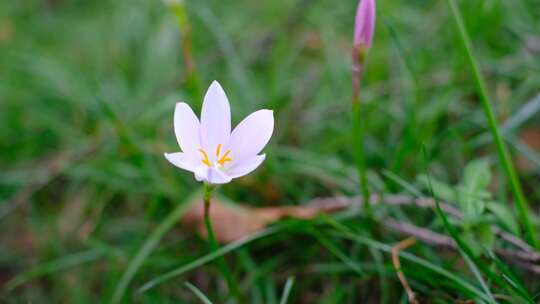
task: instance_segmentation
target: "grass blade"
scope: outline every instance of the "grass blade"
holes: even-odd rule
[[[42,276],[60,271],[86,263],[88,263],[99,259],[104,255],[102,250],[96,249],[85,251],[67,256],[39,265],[32,269],[16,276],[6,284],[6,290],[12,290],[25,283],[31,280]]]
[[[440,206],[440,203],[437,196],[435,194],[432,186],[430,174],[426,174],[430,193],[433,198],[435,202],[435,210],[438,216],[442,221],[445,228],[457,244],[461,255],[471,271],[477,279],[483,289],[488,297],[490,303],[497,303],[494,298],[489,288],[477,267],[476,263],[478,263],[483,270],[489,274],[486,267],[482,267],[483,265],[474,255],[471,249],[462,241],[454,227],[450,223],[444,212]],[[427,154],[424,148],[424,158],[427,159]]]
[[[504,124],[501,129],[502,133],[510,131],[515,130],[521,126],[525,122],[534,117],[540,112],[540,93],[531,99],[525,102],[523,106],[514,113]]]
[[[234,242],[230,243],[216,251],[210,253],[185,265],[175,269],[157,277],[146,283],[139,289],[139,292],[144,292],[159,284],[178,276],[188,271],[203,265],[228,253],[237,249],[246,244],[256,240],[278,232],[282,227],[275,226],[260,231]]]
[[[534,301],[527,291],[520,279],[516,275],[496,256],[494,252],[490,250],[488,253],[489,257],[493,260],[495,265],[502,273],[503,279],[507,282],[511,289],[524,299],[528,303],[534,304]]]
[[[470,257],[465,253],[461,250],[460,249],[460,254],[461,254],[464,260],[471,271],[476,278],[482,288],[486,294],[490,298],[490,302],[493,303],[497,303],[488,285],[483,278],[481,273],[472,258]]]
[[[294,284],[295,278],[291,276],[291,277],[288,278],[285,284],[284,290],[280,300],[280,304],[287,304],[292,288]]]
[[[421,266],[433,272],[442,276],[455,283],[469,293],[485,300],[489,300],[483,292],[469,282],[457,276],[453,273],[439,266],[417,256],[407,252],[399,252],[399,256],[404,259]],[[392,247],[388,245],[360,236],[350,233],[341,231],[333,234],[334,235],[357,242],[388,253],[391,254]]]
[[[465,48],[468,61],[472,68],[483,110],[489,125],[490,130],[495,143],[500,161],[504,169],[515,199],[520,219],[523,225],[530,243],[536,248],[540,249],[535,230],[530,220],[528,207],[526,199],[523,193],[522,187],[516,173],[511,159],[505,143],[502,139],[498,128],[496,119],[491,104],[490,99],[485,82],[476,59],[474,55],[471,42],[464,22],[459,9],[455,0],[448,0],[453,16],[459,30],[459,33]]]
[[[201,194],[201,190],[197,190],[187,197],[185,201],[177,205],[177,206],[159,225],[145,241],[143,246],[139,250],[129,264],[115,288],[113,295],[111,299],[111,303],[119,303],[124,295],[128,286],[135,275],[144,262],[149,256],[162,238],[177,222],[184,213],[188,210],[192,203],[196,202],[195,197],[200,196]]]
[[[398,255],[405,260],[419,265],[431,271],[444,277],[453,282],[471,295],[476,296],[486,301],[490,299],[480,290],[469,282],[464,279],[459,277],[450,271],[410,253],[401,250]],[[387,253],[391,254],[392,250],[392,246],[381,243],[376,241],[356,234],[351,231],[345,226],[337,222],[333,219],[325,215],[323,219],[331,226],[337,230],[333,235],[359,243]]]
[[[312,233],[318,240],[321,244],[327,248],[330,252],[341,260],[348,266],[354,270],[357,273],[362,276],[363,274],[362,270],[360,268],[357,263],[356,263],[352,260],[342,251],[327,238],[321,234],[312,232]]]
[[[186,281],[184,284],[187,288],[191,291],[205,304],[212,304],[212,303],[197,287]]]

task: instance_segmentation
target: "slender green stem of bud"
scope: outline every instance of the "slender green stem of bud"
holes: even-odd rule
[[[365,157],[365,145],[364,141],[365,125],[365,120],[361,120],[363,109],[360,100],[360,82],[366,53],[366,49],[359,45],[355,45],[353,48],[352,67],[352,127],[353,139],[354,153],[361,189],[364,205],[364,209],[367,215],[371,216],[372,212],[371,208],[369,187],[367,177],[367,171]]]
[[[180,33],[180,45],[182,53],[182,56],[185,62],[186,76],[186,86],[198,97],[202,97],[202,89],[197,72],[192,50],[192,44],[191,25],[188,18],[185,1],[175,1],[168,4],[168,6],[173,14],[175,15]]]

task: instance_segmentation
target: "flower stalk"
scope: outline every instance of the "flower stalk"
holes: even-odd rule
[[[367,178],[367,171],[365,157],[365,137],[364,135],[365,131],[364,122],[360,120],[362,113],[363,107],[361,107],[360,101],[358,97],[355,99],[353,99],[352,106],[352,130],[354,139],[353,143],[356,165],[360,184],[363,201],[365,201],[364,208],[367,215],[371,214],[370,193]]]
[[[204,221],[207,232],[208,241],[210,250],[214,251],[219,249],[219,246],[215,237],[211,223],[210,210],[211,201],[213,193],[215,186],[211,184],[205,183],[204,186],[203,203],[204,201]]]
[[[219,246],[214,234],[211,222],[210,209],[212,197],[214,191],[216,186],[205,182],[204,187],[204,192],[203,196],[204,206],[204,221],[207,232],[209,247],[211,252],[219,251]],[[218,262],[218,267],[220,271],[225,278],[230,292],[235,295],[241,302],[241,299],[238,287],[236,283],[232,277],[231,272],[226,263],[224,258],[220,257],[217,262]]]
[[[371,215],[370,195],[367,176],[367,169],[365,157],[365,120],[361,120],[363,113],[363,107],[361,106],[360,93],[361,79],[365,62],[366,56],[372,45],[373,36],[375,24],[375,0],[361,0],[358,6],[356,15],[353,41],[352,60],[352,130],[355,159],[361,188],[362,196],[365,203],[364,206],[366,214]]]
[[[210,222],[209,214],[210,210],[209,209],[213,191],[216,187],[210,184],[205,184],[204,189],[204,194],[203,198],[204,204],[204,218],[206,223],[206,221]],[[209,230],[207,226],[209,236],[211,232],[211,227],[209,224],[210,229]]]
[[[192,91],[199,98],[202,94],[202,89],[199,77],[198,76],[192,49],[192,44],[191,25],[187,13],[186,4],[184,0],[164,0],[165,5],[169,8],[174,15],[180,32],[180,45],[183,58],[185,62],[186,73],[186,84],[190,91]]]
[[[228,183],[235,179],[250,173],[260,166],[265,158],[265,154],[259,154],[267,144],[273,132],[274,124],[273,111],[265,109],[254,112],[241,121],[231,132],[231,114],[229,101],[222,87],[218,82],[214,80],[204,96],[200,121],[196,116],[190,106],[183,102],[178,102],[175,107],[174,118],[174,129],[177,140],[182,152],[167,153],[163,154],[167,160],[176,167],[192,172],[196,180],[204,183],[204,220],[208,236],[209,245],[212,252],[216,252],[219,247],[213,232],[210,213],[211,200],[216,185]],[[225,278],[230,292],[235,295],[241,304],[245,302],[222,256],[218,261],[219,270]]]

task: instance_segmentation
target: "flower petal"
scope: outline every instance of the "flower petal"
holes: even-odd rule
[[[214,167],[210,167],[208,171],[208,176],[207,181],[212,184],[224,184],[229,182],[233,179],[221,170]]]
[[[211,161],[215,162],[215,154],[218,144],[225,146],[228,144],[230,135],[231,125],[231,118],[229,102],[225,93],[221,86],[217,81],[213,81],[205,95],[202,107],[201,118],[201,141],[205,149],[208,153]]]
[[[261,154],[263,155],[258,155],[254,157],[247,159],[235,164],[227,171],[227,175],[231,177],[232,178],[237,178],[248,174],[256,169],[265,159],[265,154]]]
[[[224,184],[230,182],[232,178],[219,169],[213,167],[209,167],[205,165],[201,165],[196,167],[194,171],[195,177],[197,181],[202,181],[207,182],[213,184]]]
[[[200,125],[198,120],[196,116],[190,107],[186,103],[180,102],[176,104],[174,115],[174,129],[176,137],[182,151],[186,153],[193,154],[201,147],[200,138]]]
[[[177,167],[186,170],[193,172],[194,171],[196,166],[193,162],[191,155],[190,155],[186,153],[179,152],[175,152],[177,153],[164,153],[165,158],[171,163]]]
[[[241,121],[232,132],[229,144],[229,148],[232,151],[231,156],[234,161],[241,161],[244,159],[250,158],[258,154],[268,142],[273,132],[274,124],[273,111],[264,109],[254,112]]]
[[[205,165],[201,165],[196,167],[195,167],[194,171],[193,171],[195,175],[195,179],[200,182],[203,181],[207,181],[208,179],[208,175],[209,167]]]
[[[355,20],[355,25],[353,41],[354,45],[364,47],[369,49],[372,45],[374,30],[375,30],[376,12],[376,5],[375,0],[361,0],[358,5]]]

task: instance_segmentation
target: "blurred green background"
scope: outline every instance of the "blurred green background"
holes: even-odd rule
[[[174,103],[183,100],[199,111],[203,93],[214,78],[222,84],[232,104],[233,125],[258,108],[274,109],[277,128],[266,151],[267,161],[254,173],[222,187],[219,193],[230,200],[256,206],[300,205],[316,197],[359,194],[352,152],[350,125],[350,57],[356,1],[288,0],[260,1],[185,1],[180,12],[158,0],[34,0],[14,1],[0,1],[0,232],[0,301],[32,303],[85,303],[108,302],[125,268],[153,230],[177,204],[182,204],[198,185],[191,174],[169,165],[162,153],[179,150],[172,129]],[[429,171],[438,180],[457,185],[469,160],[483,158],[489,162],[493,177],[488,190],[496,203],[507,207],[511,199],[478,99],[469,66],[446,1],[377,1],[377,30],[362,82],[367,157],[371,190],[382,193],[406,193],[407,186],[426,191],[417,177]],[[540,181],[540,1],[471,0],[460,3],[502,127],[533,210],[538,208]],[[249,303],[277,303],[286,279],[291,275],[297,277],[289,303],[356,303],[360,300],[393,303],[407,300],[386,254],[366,255],[364,247],[333,239],[334,246],[354,257],[364,270],[359,276],[309,233],[293,229],[230,253],[226,258]],[[224,284],[215,267],[201,267],[141,294],[136,289],[154,277],[206,254],[206,242],[191,230],[178,225],[167,234],[137,272],[124,297],[125,303],[197,303],[196,297],[182,283],[188,279],[217,303],[235,302],[224,295]],[[433,211],[407,212],[382,206],[376,210],[375,225],[353,220],[347,224],[384,243],[393,244],[404,237],[376,228],[378,222],[393,216],[444,232]],[[454,285],[415,265],[406,265],[412,273],[409,279],[421,298],[444,302],[471,298]],[[475,277],[456,260],[459,256],[419,244],[413,252],[473,283]],[[532,295],[540,286],[539,277],[515,268]],[[18,274],[22,284],[9,292],[4,286]],[[506,210],[507,221],[515,223],[513,212]]]

